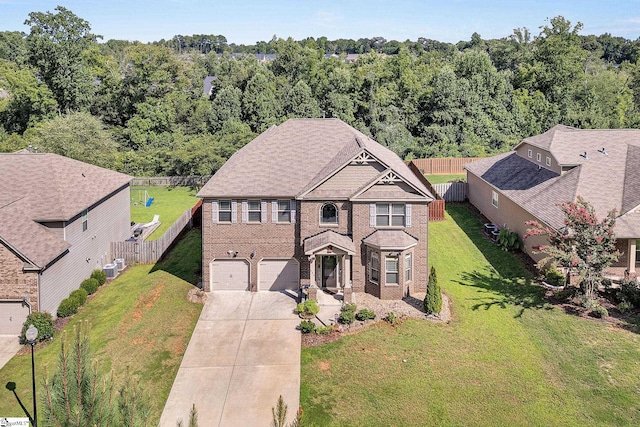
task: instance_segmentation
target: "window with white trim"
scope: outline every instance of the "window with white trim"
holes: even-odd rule
[[[387,256],[385,259],[385,270],[386,284],[395,284],[399,283],[399,258],[396,256]]]
[[[551,158],[547,156],[546,159],[546,164],[547,166],[551,166]]]
[[[88,228],[88,210],[84,210],[81,215],[82,217],[82,228],[83,232],[87,230]]]
[[[408,282],[412,280],[412,254],[410,253],[405,255],[405,262],[404,266],[405,270],[405,282]]]
[[[218,205],[218,222],[223,223],[232,223],[232,205],[231,200],[219,200]]]
[[[287,222],[287,223],[291,222],[291,209],[290,200],[277,200],[277,222]]]
[[[537,153],[536,157],[538,162],[541,162],[542,157],[541,153]]]
[[[261,222],[262,215],[261,204],[261,200],[248,200],[247,205],[247,213],[248,211],[247,219],[249,223],[257,223]]]
[[[379,283],[379,257],[377,252],[371,252],[370,255],[370,281],[375,283]]]
[[[492,205],[497,208],[498,208],[499,203],[499,199],[498,194],[496,191],[492,191]]]
[[[337,206],[333,203],[326,203],[322,206],[321,211],[320,222],[324,225],[338,225],[338,210]]]
[[[376,226],[405,226],[405,204],[387,203],[376,203]]]
[[[528,149],[528,157],[530,158],[534,157],[532,155],[532,149]]]

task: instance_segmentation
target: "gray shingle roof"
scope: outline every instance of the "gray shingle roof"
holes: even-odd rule
[[[521,141],[550,151],[552,155],[561,166],[576,166],[561,175],[542,168],[512,152],[485,159],[466,165],[467,170],[486,181],[539,219],[556,228],[562,226],[563,216],[556,204],[568,201],[575,201],[579,195],[591,203],[599,218],[603,218],[610,210],[615,209],[620,216],[626,214],[640,205],[640,172],[637,167],[640,161],[640,130],[633,129],[613,130],[582,130],[558,125],[543,134]],[[634,221],[624,220],[616,228],[616,232],[622,237],[623,224],[628,235]],[[634,236],[640,236],[640,228],[636,228]],[[588,156],[580,156],[586,152]]]
[[[306,255],[310,255],[330,245],[337,247],[352,255],[356,253],[354,242],[350,237],[340,234],[332,230],[328,230],[304,240],[304,250]]]
[[[66,250],[70,246],[63,239],[37,222],[50,222],[67,221],[79,214],[113,192],[128,184],[133,177],[54,154],[21,152],[0,154],[0,181],[4,184],[0,190],[0,239],[37,266],[42,267]]]
[[[334,173],[360,153],[367,151],[396,172],[401,177],[425,194],[424,199],[429,200],[431,196],[428,190],[396,154],[366,136],[352,127],[338,119],[291,119],[278,126],[273,126],[235,153],[198,193],[198,197],[279,197],[294,198],[312,189]]]
[[[418,243],[417,239],[411,236],[403,230],[379,229],[363,240],[364,244],[383,250],[403,250],[414,246]]]

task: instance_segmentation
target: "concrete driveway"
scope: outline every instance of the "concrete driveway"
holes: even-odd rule
[[[20,349],[19,338],[17,335],[0,335],[0,369],[10,360],[11,360]]]
[[[289,419],[293,418],[299,406],[301,336],[296,327],[301,321],[293,312],[296,304],[295,296],[278,292],[239,292],[228,291],[210,293],[190,341],[170,393],[161,418],[160,426],[174,427],[181,418],[187,426],[190,409],[194,403],[198,412],[198,419],[200,427],[217,426],[269,426],[272,418],[271,409],[281,394],[288,407]]]

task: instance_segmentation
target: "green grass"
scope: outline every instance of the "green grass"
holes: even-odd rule
[[[98,361],[100,372],[107,373],[113,368],[117,383],[131,380],[124,377],[128,366],[130,373],[138,377],[142,388],[149,397],[152,408],[149,426],[157,424],[188,343],[203,306],[187,302],[186,295],[191,286],[197,283],[200,272],[201,249],[201,236],[199,231],[191,229],[162,262],[155,265],[132,266],[116,279],[100,288],[96,294],[64,328],[69,336],[78,322],[89,321],[89,336],[94,358]],[[4,417],[24,417],[23,413],[11,392],[4,387],[10,380],[17,384],[17,393],[27,408],[32,408],[31,375],[31,360],[28,354],[14,357],[0,372],[0,414]],[[51,376],[56,367],[60,348],[61,334],[57,333],[53,342],[36,350],[36,372],[39,389],[47,371]]]
[[[160,238],[184,211],[194,206],[199,199],[194,196],[198,191],[185,187],[167,187],[154,186],[150,187],[131,187],[131,221],[143,223],[151,222],[155,214],[159,214],[161,224],[146,240],[152,240]],[[145,207],[144,196],[144,190],[147,190],[149,197],[153,197],[154,201],[150,207]]]
[[[461,180],[466,182],[466,174],[447,174],[445,175],[425,175],[425,176],[431,184],[448,183],[448,182]]]
[[[638,425],[640,421],[640,341],[636,334],[601,323],[571,316],[545,303],[541,289],[528,284],[530,277],[518,259],[501,251],[481,235],[481,223],[463,206],[449,205],[447,220],[430,224],[430,261],[436,267],[440,284],[453,301],[453,321],[448,325],[411,319],[395,329],[382,323],[334,343],[302,351],[301,405],[308,420],[318,425],[366,425],[529,426],[554,425],[573,426]]]

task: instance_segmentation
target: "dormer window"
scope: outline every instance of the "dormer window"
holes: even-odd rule
[[[325,203],[321,209],[321,215],[320,220],[321,224],[326,225],[338,225],[338,210],[337,206],[333,203]]]

